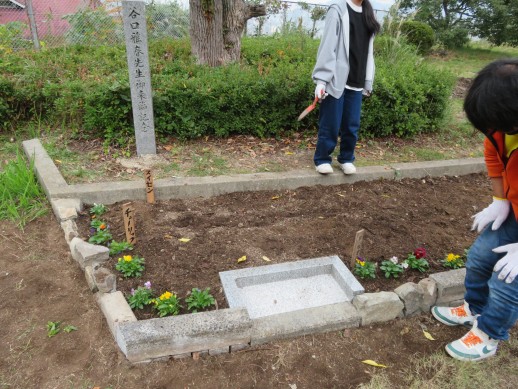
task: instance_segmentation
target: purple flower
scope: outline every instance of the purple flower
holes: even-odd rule
[[[96,229],[94,227],[90,227],[90,234],[93,235],[96,233]]]
[[[151,289],[151,283],[152,282],[148,281],[144,283],[144,285],[147,289]]]
[[[135,294],[135,290],[132,288],[130,293],[131,293],[132,296],[136,295]]]

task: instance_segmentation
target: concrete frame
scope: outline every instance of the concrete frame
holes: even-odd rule
[[[95,278],[96,271],[103,270],[103,279],[115,279],[106,276],[107,269],[101,268],[108,255],[105,247],[92,245],[80,239],[75,220],[83,205],[97,203],[112,204],[123,200],[146,200],[144,182],[116,182],[68,185],[38,139],[23,141],[23,148],[27,157],[34,161],[35,173],[52,206],[53,211],[60,223],[73,257],[84,271],[86,280],[104,315],[116,343],[130,362],[139,363],[172,358],[197,357],[204,354],[213,355],[238,351],[254,345],[289,337],[372,324],[429,311],[431,305],[454,305],[463,300],[465,269],[437,273],[417,284],[409,283],[402,285],[393,292],[357,293],[352,301],[322,306],[251,320],[245,308],[231,308],[180,316],[138,321],[121,292],[116,290],[115,281],[107,285]],[[207,197],[239,191],[294,189],[302,186],[321,185],[334,185],[381,179],[422,178],[427,176],[462,175],[486,171],[483,158],[396,164],[389,166],[359,167],[357,175],[347,176],[336,174],[321,176],[311,170],[277,173],[262,173],[213,177],[164,179],[155,181],[156,200],[196,197]]]

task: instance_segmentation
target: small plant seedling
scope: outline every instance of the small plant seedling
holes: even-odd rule
[[[429,268],[429,264],[427,260],[423,258],[424,257],[419,258],[414,254],[409,254],[407,258],[403,263],[407,263],[409,268],[412,269],[417,270],[421,272],[426,272]]]
[[[90,210],[90,213],[95,216],[98,217],[104,214],[107,210],[106,206],[102,204],[98,204],[94,203],[94,204]]]
[[[159,316],[162,317],[169,315],[178,315],[181,307],[180,303],[180,299],[178,298],[176,294],[166,291],[158,298],[154,300],[155,307],[159,313]]]
[[[210,293],[210,288],[206,288],[205,290],[201,290],[197,288],[193,288],[190,295],[185,300],[188,304],[187,309],[192,312],[198,312],[199,310],[203,310],[215,304],[215,299]]]
[[[389,260],[386,260],[381,262],[381,264],[380,269],[383,271],[386,278],[390,278],[391,277],[396,278],[400,277],[398,276],[403,273],[405,268],[409,265],[405,263],[399,264],[398,261],[397,257],[393,257]]]
[[[69,333],[73,331],[76,331],[77,329],[78,328],[72,325],[68,325],[63,328],[63,330],[64,332]]]
[[[94,235],[91,236],[88,241],[90,243],[97,244],[101,244],[106,243],[112,240],[112,234],[106,229],[102,230],[100,230],[96,231]]]
[[[125,255],[121,258],[119,258],[115,268],[122,273],[125,278],[134,277],[140,277],[145,268],[144,266],[145,260],[141,257],[128,255]]]
[[[139,286],[136,290],[132,289],[131,291],[131,295],[127,297],[129,305],[132,309],[142,309],[146,306],[154,302],[153,293],[151,288],[151,284],[149,281],[144,284],[146,287],[141,287]]]
[[[125,241],[120,242],[116,242],[114,239],[109,245],[110,252],[108,253],[111,255],[116,255],[124,251],[133,250],[133,246],[129,243]]]
[[[376,266],[374,263],[367,261],[363,260],[363,258],[359,257],[356,260],[356,261],[354,269],[354,273],[362,279],[368,278],[375,279],[376,277]]]
[[[61,329],[59,328],[61,323],[59,322],[55,322],[49,321],[47,324],[47,336],[50,338],[56,335],[60,332]]]
[[[443,265],[443,266],[453,269],[458,269],[464,267],[465,265],[464,261],[460,255],[450,253],[441,261]]]

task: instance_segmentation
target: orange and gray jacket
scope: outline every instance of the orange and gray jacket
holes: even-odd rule
[[[518,149],[512,150],[508,157],[505,145],[505,134],[500,132],[495,132],[486,136],[484,143],[484,157],[489,177],[494,178],[502,177],[503,183],[505,198],[511,202],[515,216],[518,218]]]

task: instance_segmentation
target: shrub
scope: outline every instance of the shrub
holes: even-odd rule
[[[417,21],[410,20],[402,23],[401,27],[401,31],[407,39],[407,42],[417,47],[420,54],[425,54],[430,51],[435,41],[435,37],[433,29],[425,23]]]
[[[455,27],[450,29],[441,31],[437,34],[437,38],[446,49],[452,49],[461,47],[466,45],[469,41],[469,34],[468,30],[461,27]]]
[[[295,118],[312,101],[314,85],[311,76],[319,42],[300,34],[294,34],[287,37],[243,38],[241,63],[215,68],[197,65],[191,57],[189,40],[164,39],[150,42],[150,55],[156,136],[171,136],[186,139],[210,135],[224,137],[234,134],[248,134],[260,137],[277,136],[301,129],[316,130],[318,109],[300,123]],[[71,46],[66,48],[58,48],[12,55],[9,66],[0,66],[0,123],[12,122],[19,118],[26,119],[35,118],[59,125],[69,125],[82,131],[81,135],[104,138],[106,143],[125,145],[134,139],[133,117],[124,46],[103,46],[95,47]],[[445,71],[439,71],[423,62],[415,48],[392,38],[381,36],[376,39],[376,73],[373,96],[365,101],[362,113],[362,138],[392,135],[410,137],[419,133],[433,131],[439,127],[453,86],[454,77]]]

